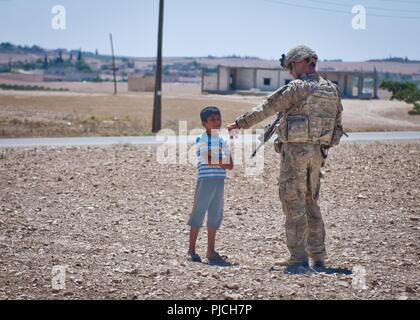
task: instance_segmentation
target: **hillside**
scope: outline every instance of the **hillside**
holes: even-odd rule
[[[28,71],[41,69],[46,58],[50,63],[55,61],[61,57],[65,61],[73,61],[80,53],[88,67],[93,71],[98,73],[102,79],[110,78],[112,74],[112,63],[111,56],[97,52],[90,52],[79,49],[75,50],[61,49],[44,49],[35,45],[31,47],[15,45],[8,43],[0,43],[0,73],[21,69]],[[239,67],[280,68],[278,60],[265,60],[254,57],[241,57],[233,55],[225,57],[216,57],[212,56],[202,57],[164,57],[164,82],[199,82],[201,78],[202,68],[215,68],[219,65],[225,65]],[[318,62],[319,71],[373,71],[376,67],[381,79],[408,80],[420,80],[420,61],[412,60],[405,58],[390,58],[386,59],[374,59],[363,62],[344,62],[339,59]],[[125,57],[117,55],[116,59],[117,75],[119,80],[126,80],[130,73],[154,73],[155,58]]]

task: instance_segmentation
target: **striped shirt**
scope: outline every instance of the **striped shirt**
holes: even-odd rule
[[[196,138],[196,151],[198,167],[198,179],[206,179],[211,178],[226,179],[226,170],[220,167],[210,166],[208,164],[208,155],[211,150],[212,160],[213,164],[218,164],[220,159],[224,159],[222,162],[228,164],[230,160],[230,152],[229,147],[225,139],[218,135],[210,136],[205,132]]]

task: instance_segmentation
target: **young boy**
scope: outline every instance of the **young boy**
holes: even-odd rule
[[[224,191],[224,181],[226,177],[226,170],[233,170],[233,163],[229,148],[227,143],[219,134],[222,122],[220,110],[216,107],[207,107],[202,110],[200,115],[203,127],[207,130],[202,135],[198,136],[196,140],[198,171],[198,178],[194,200],[194,206],[188,224],[191,228],[190,232],[189,249],[188,254],[191,261],[196,262],[202,262],[201,258],[196,252],[196,243],[198,235],[203,223],[206,212],[208,212],[207,218],[208,238],[207,259],[210,264],[221,264],[226,263],[225,258],[221,257],[215,250],[215,239],[217,231],[221,225],[223,217]]]

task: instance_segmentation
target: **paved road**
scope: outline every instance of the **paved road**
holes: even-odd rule
[[[0,139],[0,148],[15,147],[55,146],[77,146],[90,145],[94,146],[105,145],[126,144],[143,145],[158,145],[164,142],[172,143],[176,143],[176,137],[170,137],[166,141],[164,137],[146,136],[140,137],[88,137],[66,138],[36,138]],[[398,140],[420,140],[420,131],[416,132],[377,132],[351,133],[348,138],[344,137],[344,141],[375,141]],[[183,142],[187,141],[190,143],[194,143],[194,137],[185,136],[181,136],[179,141]],[[243,137],[245,141],[252,141],[253,137],[248,135]]]

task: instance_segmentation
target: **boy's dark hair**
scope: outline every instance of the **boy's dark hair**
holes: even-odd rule
[[[207,122],[208,118],[212,115],[214,114],[217,115],[221,115],[220,109],[216,107],[212,106],[210,106],[205,108],[201,111],[200,116],[202,122]]]

